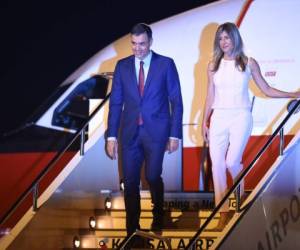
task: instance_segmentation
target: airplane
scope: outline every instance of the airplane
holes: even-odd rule
[[[299,88],[297,80],[293,77],[297,75],[299,53],[290,45],[290,41],[297,35],[295,31],[299,28],[298,16],[299,4],[295,1],[270,1],[259,0],[255,1],[219,1],[176,15],[150,25],[155,37],[152,49],[157,52],[173,58],[177,66],[181,82],[184,107],[182,148],[184,159],[177,159],[178,165],[178,174],[169,178],[183,177],[183,190],[197,190],[201,186],[195,175],[199,177],[199,159],[195,160],[194,155],[203,154],[203,140],[201,134],[201,122],[205,99],[207,86],[206,66],[211,58],[214,34],[218,25],[227,21],[234,22],[238,25],[243,38],[247,55],[256,58],[260,65],[264,76],[271,85],[280,89],[291,91]],[[36,125],[59,130],[73,129],[61,121],[54,121],[59,115],[59,109],[68,102],[74,93],[80,92],[80,86],[88,86],[93,81],[104,81],[101,76],[107,79],[112,77],[115,64],[120,59],[131,54],[129,33],[109,45],[97,53],[74,72],[61,84],[60,88],[63,92],[37,121]],[[252,111],[254,119],[254,125],[252,135],[246,153],[246,164],[254,156],[255,152],[250,152],[249,148],[271,133],[279,122],[281,117],[286,113],[286,106],[289,100],[265,98],[251,82],[250,87],[250,93],[253,103]],[[97,103],[96,97],[89,96],[80,103],[78,99],[76,105],[74,100],[72,105],[87,109],[87,102]],[[90,126],[89,133],[106,121],[107,107],[105,107],[105,114]],[[294,120],[286,129],[292,135],[299,129]],[[247,184],[250,188],[256,182]],[[178,188],[182,185],[178,183],[174,186]],[[265,13],[272,13],[272,15],[265,15]],[[106,128],[104,124],[103,134]]]

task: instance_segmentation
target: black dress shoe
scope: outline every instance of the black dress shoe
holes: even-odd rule
[[[161,232],[163,228],[163,217],[159,217],[155,218],[155,216],[151,225],[151,231],[156,232]]]
[[[129,244],[132,250],[133,249],[140,249],[147,248],[146,239],[145,239],[140,236],[137,235],[133,237],[132,242],[129,243],[131,244]]]

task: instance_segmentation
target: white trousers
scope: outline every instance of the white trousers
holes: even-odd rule
[[[227,168],[234,181],[241,171],[243,167],[241,163],[244,150],[251,134],[253,123],[251,111],[247,109],[215,109],[211,117],[209,133],[209,148],[212,165],[212,170],[214,187],[215,197],[215,203],[217,206],[224,196],[227,190],[227,185],[226,170]],[[229,210],[229,200],[221,208],[220,212],[225,212]],[[242,195],[244,191],[244,182],[240,186]]]

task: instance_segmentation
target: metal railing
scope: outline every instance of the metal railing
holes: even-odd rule
[[[279,148],[279,155],[283,155],[284,147],[284,129],[283,131],[284,126],[293,114],[300,111],[300,100],[293,100],[289,103],[287,108],[289,112],[264,145],[260,150],[255,157],[248,166],[248,167],[243,170],[232,186],[221,201],[215,208],[207,219],[194,236],[192,237],[185,249],[192,250],[194,245],[202,232],[203,232],[224,204],[229,198],[232,193],[234,193],[236,198],[236,212],[242,212],[240,201],[240,182],[243,181],[246,176],[252,169],[256,163],[260,158],[273,141],[279,132],[280,143]]]
[[[48,164],[43,170],[34,180],[30,186],[23,192],[10,208],[0,219],[0,226],[2,226],[10,217],[28,196],[31,192],[33,195],[33,211],[38,211],[38,190],[40,182],[43,178],[55,165],[60,159],[70,146],[74,143],[76,139],[80,136],[80,155],[84,155],[85,132],[86,128],[90,122],[104,105],[110,97],[110,92],[107,95],[98,106],[92,113],[87,120],[82,126],[74,135],[66,146],[56,154],[56,155]]]

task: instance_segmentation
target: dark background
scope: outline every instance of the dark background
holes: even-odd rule
[[[64,80],[82,64],[100,50],[115,40],[128,33],[133,25],[138,22],[152,23],[171,16],[200,6],[213,1],[198,0],[171,0],[149,1],[125,0],[83,0],[77,1],[71,0],[35,1],[7,1],[1,3],[0,18],[0,82],[1,86],[0,111],[0,134],[11,131],[21,126],[26,120]]]

